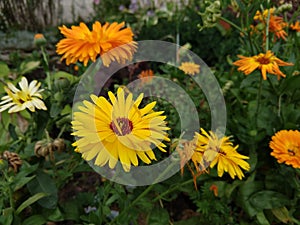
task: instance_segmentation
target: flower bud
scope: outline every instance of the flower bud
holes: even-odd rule
[[[43,46],[47,43],[47,41],[44,36],[44,35],[40,33],[36,33],[38,34],[35,34],[34,39],[34,45],[38,47]]]

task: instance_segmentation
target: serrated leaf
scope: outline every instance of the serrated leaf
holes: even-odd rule
[[[44,198],[39,200],[38,203],[45,208],[52,209],[56,207],[58,199],[57,193],[57,189],[54,181],[49,175],[41,171],[38,171],[35,178],[27,184],[27,186],[29,190],[32,195],[40,192],[49,194],[48,195],[48,196]]]
[[[47,193],[38,193],[30,197],[19,206],[16,211],[16,214],[18,214],[27,207],[41,199],[48,195]]]
[[[168,224],[169,222],[169,215],[167,211],[165,209],[156,207],[150,212],[150,214],[147,225],[148,224],[151,225],[155,225]]]

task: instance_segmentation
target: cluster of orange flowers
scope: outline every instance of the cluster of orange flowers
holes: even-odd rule
[[[293,63],[284,62],[284,61],[276,57],[272,51],[268,50],[267,49],[266,53],[260,53],[256,55],[248,57],[239,55],[238,56],[240,59],[234,62],[233,65],[238,66],[238,70],[243,72],[246,76],[259,69],[264,80],[268,79],[267,78],[267,73],[277,75],[278,81],[282,77],[287,77],[281,70],[280,72],[279,66],[292,66]],[[257,11],[253,19],[259,22],[254,28],[253,24],[251,27],[256,30],[261,24],[265,27],[269,26],[269,32],[274,34],[274,41],[277,39],[275,38],[287,40],[286,39],[288,35],[285,29],[289,24],[283,20],[283,17],[277,16],[275,14],[275,8],[271,8],[263,11],[264,12]],[[300,31],[300,25],[299,20],[293,24],[290,25],[290,29],[294,30],[298,32]],[[263,39],[266,39],[265,29],[263,29]]]

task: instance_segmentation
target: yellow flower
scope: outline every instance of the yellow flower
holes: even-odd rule
[[[272,137],[272,141],[270,141],[269,145],[272,150],[271,155],[277,159],[278,163],[284,163],[288,165],[290,165],[295,168],[300,168],[300,132],[297,130],[282,130],[278,132],[273,136]]]
[[[87,101],[83,101],[83,106],[78,107],[80,111],[74,113],[74,118],[72,125],[75,132],[71,134],[80,138],[72,144],[76,147],[75,151],[80,152],[85,160],[90,160],[95,159],[95,165],[99,166],[103,166],[108,163],[110,168],[114,168],[119,159],[125,171],[130,171],[131,164],[138,167],[138,157],[146,164],[150,164],[152,160],[156,160],[153,150],[151,149],[151,145],[158,147],[161,151],[165,152],[164,148],[167,146],[162,143],[162,140],[169,141],[166,131],[168,128],[165,121],[166,117],[162,115],[164,111],[155,112],[152,110],[157,102],[153,102],[140,109],[138,108],[143,98],[143,93],[134,101],[131,92],[126,97],[122,88],[118,88],[116,97],[112,92],[108,92],[110,102],[103,97],[98,97],[92,94],[91,96],[92,102]]]
[[[259,10],[257,10],[255,15],[253,19],[256,20],[264,21],[268,16],[269,11],[270,11],[270,15],[273,15],[276,9],[275,8],[274,6],[273,8],[264,10],[262,14]]]
[[[181,70],[186,74],[190,75],[194,75],[200,72],[200,65],[196,64],[192,62],[182,62],[180,67],[178,68]]]
[[[205,167],[209,165],[211,169],[217,164],[218,177],[223,177],[224,172],[228,172],[232,179],[234,179],[236,175],[241,180],[244,176],[241,168],[247,171],[250,169],[250,165],[244,160],[249,158],[249,157],[242,155],[237,152],[238,145],[234,147],[233,146],[232,142],[230,142],[229,137],[225,136],[219,139],[216,134],[211,131],[209,135],[204,129],[201,128],[201,134],[196,132],[194,138],[196,142],[195,155],[192,156],[200,165]]]
[[[151,81],[152,79],[154,74],[152,70],[150,69],[146,70],[143,70],[138,76],[138,78],[142,79],[142,83],[152,82]]]
[[[292,63],[288,63],[283,61],[278,58],[269,50],[268,49],[267,53],[261,53],[255,56],[249,57],[239,55],[237,56],[241,59],[234,62],[233,65],[238,66],[239,66],[238,71],[242,71],[245,75],[247,75],[251,73],[256,69],[260,70],[263,78],[265,81],[267,78],[266,73],[277,75],[279,81],[280,77],[285,77],[286,75],[281,72],[279,68],[279,66],[291,66],[294,64]]]
[[[119,24],[115,22],[111,24],[107,23],[102,26],[97,20],[93,25],[92,32],[82,21],[79,26],[72,26],[70,30],[64,25],[59,28],[61,32],[66,38],[59,41],[60,42],[56,45],[57,49],[56,52],[63,55],[61,60],[66,59],[66,64],[75,63],[78,61],[82,62],[86,66],[89,60],[95,62],[96,58],[100,56],[104,65],[108,67],[111,62],[117,60],[120,64],[133,57],[133,53],[136,49],[137,43],[133,41],[133,34],[130,28],[126,28],[119,30],[126,24],[123,22]]]
[[[28,108],[30,111],[35,112],[35,108],[44,110],[48,110],[47,109],[42,100],[41,101],[42,97],[40,93],[44,90],[39,88],[41,84],[41,83],[34,80],[28,86],[28,82],[26,78],[22,77],[21,81],[18,83],[20,88],[20,89],[16,88],[12,83],[8,83],[7,86],[9,87],[4,87],[4,88],[8,95],[5,96],[1,98],[0,107],[0,112],[1,112],[8,109],[8,113],[13,113],[24,110],[24,109]]]
[[[295,23],[290,25],[290,29],[294,30],[298,32],[300,32],[300,21],[296,21]]]

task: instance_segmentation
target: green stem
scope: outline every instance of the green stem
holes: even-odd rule
[[[220,19],[224,21],[232,26],[241,32],[245,35],[246,35],[245,31],[243,30],[238,26],[234,23],[227,19],[221,16]]]
[[[156,179],[153,183],[149,186],[133,201],[121,212],[120,213],[117,217],[112,220],[109,224],[112,224],[118,220],[119,217],[120,219],[122,215],[123,215],[129,210],[146,195],[152,190],[154,186],[161,178],[162,177],[172,169],[173,169],[174,164],[175,163],[176,164],[179,162],[175,162],[172,164],[170,164]]]
[[[6,172],[7,171],[3,171],[3,176],[4,174],[5,179],[7,182],[6,181],[8,193],[9,197],[10,207],[14,209],[15,205],[14,202],[12,189],[11,189],[10,185],[11,181],[10,183],[9,178]]]
[[[51,81],[49,69],[49,64],[46,52],[43,46],[41,46],[41,51],[43,58],[44,63],[45,61],[46,69],[45,67],[46,77],[49,91],[50,90],[52,89],[51,85]]]
[[[270,10],[269,8],[268,13],[266,24],[266,48],[265,46],[266,53],[269,49],[269,28],[270,14]]]
[[[154,202],[160,199],[164,196],[174,191],[180,187],[184,186],[188,184],[193,183],[193,179],[189,179],[191,180],[188,180],[173,187],[167,190],[161,194],[157,196],[157,197],[152,200]]]
[[[254,118],[256,118],[256,126],[257,124],[257,118],[260,106],[261,98],[262,87],[262,83],[263,79],[261,75],[260,77],[259,86],[257,98],[257,105],[255,114]]]

